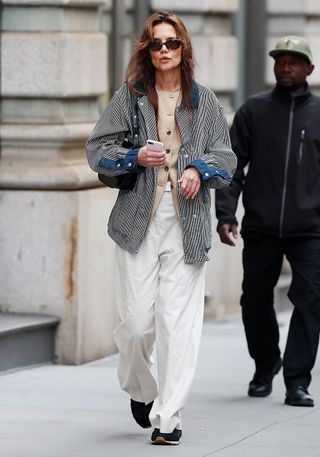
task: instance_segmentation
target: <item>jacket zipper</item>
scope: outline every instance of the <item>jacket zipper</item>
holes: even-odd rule
[[[305,132],[304,128],[301,132],[300,141],[299,151],[298,160],[298,164],[300,165],[302,157],[303,149],[303,145],[305,136]]]
[[[279,236],[282,237],[283,233],[283,225],[285,205],[287,186],[288,171],[289,159],[291,145],[292,129],[294,113],[295,100],[293,97],[291,101],[290,111],[289,124],[287,142],[285,162],[284,178],[282,191],[281,210],[280,214],[279,231]]]

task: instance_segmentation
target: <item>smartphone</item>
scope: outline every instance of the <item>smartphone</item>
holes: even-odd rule
[[[161,142],[153,140],[149,140],[148,138],[147,143],[147,149],[151,151],[162,152],[165,148],[164,149],[164,144]]]

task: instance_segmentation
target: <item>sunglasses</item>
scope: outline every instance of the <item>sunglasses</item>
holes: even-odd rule
[[[162,48],[164,44],[168,50],[174,50],[178,49],[181,45],[182,41],[179,39],[174,38],[170,38],[164,42],[162,42],[159,40],[157,40],[150,42],[149,47],[152,51],[160,51]]]

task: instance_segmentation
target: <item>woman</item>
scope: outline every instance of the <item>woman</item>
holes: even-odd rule
[[[121,387],[130,394],[132,415],[140,426],[154,428],[151,439],[154,444],[178,444],[181,436],[181,414],[193,378],[199,346],[203,316],[205,267],[211,242],[210,189],[229,185],[236,166],[236,158],[231,149],[226,121],[221,107],[213,92],[193,81],[194,61],[190,38],[182,21],[170,12],[158,11],[148,19],[127,70],[126,82],[114,95],[87,142],[88,161],[94,171],[109,176],[133,173],[138,176],[133,190],[120,190],[109,220],[108,233],[116,243],[116,289],[121,323],[114,333],[119,352],[118,375]],[[131,93],[138,97],[139,138],[141,147],[128,149],[121,144],[125,136],[133,137]],[[146,147],[147,139],[160,140],[164,145],[162,151],[151,151]],[[156,347],[158,383],[151,370],[154,342]]]

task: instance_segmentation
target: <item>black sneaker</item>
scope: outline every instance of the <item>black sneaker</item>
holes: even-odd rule
[[[175,428],[172,433],[163,433],[157,428],[155,428],[152,434],[151,439],[152,443],[156,445],[178,445],[180,441],[182,435],[182,431]]]
[[[149,414],[151,410],[153,403],[154,402],[150,402],[150,403],[146,405],[145,403],[136,401],[132,399],[131,399],[130,403],[132,415],[137,423],[139,425],[143,428],[150,428],[151,424],[149,418]]]

